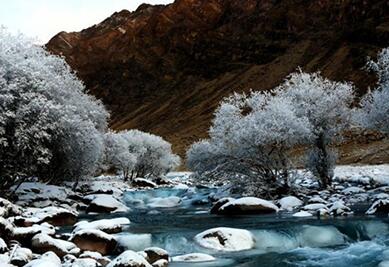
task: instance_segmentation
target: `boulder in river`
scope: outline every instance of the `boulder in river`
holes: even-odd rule
[[[210,211],[211,214],[217,214],[220,208],[225,204],[234,200],[236,199],[230,197],[220,198],[217,202],[216,201]]]
[[[174,262],[204,262],[217,260],[214,257],[208,254],[200,253],[191,253],[189,254],[181,255],[173,257],[172,260]]]
[[[57,256],[62,257],[68,254],[78,255],[80,252],[80,250],[74,243],[67,241],[59,239],[56,239],[46,234],[43,233],[35,235],[32,239],[32,248],[34,252],[39,253],[44,253],[50,251],[54,252]]]
[[[56,226],[73,225],[77,220],[78,212],[63,208],[59,207],[50,206],[45,208],[30,208],[21,216],[17,216],[15,219],[15,224],[20,226],[24,226],[26,227],[31,226],[34,224],[39,224],[44,222],[48,222],[52,225]]]
[[[201,246],[209,249],[223,251],[238,251],[250,249],[255,246],[255,240],[253,236],[249,231],[242,229],[231,228],[223,227],[213,228],[205,231],[195,236],[195,241]]]
[[[133,251],[129,250],[127,250],[121,254],[113,260],[106,266],[108,267],[152,267],[143,256]]]
[[[389,212],[389,200],[385,199],[380,199],[376,201],[375,201],[366,212],[366,214],[380,214],[385,215],[387,216]]]
[[[159,259],[161,260],[155,261],[153,264],[152,262],[152,267],[168,267],[168,260],[163,259]]]
[[[99,252],[85,251],[79,257],[80,259],[89,258],[96,260],[97,262],[103,266],[105,266],[110,263],[111,260],[107,257],[101,255]]]
[[[48,235],[55,235],[56,231],[55,227],[47,223],[46,223],[39,224],[35,224],[31,226],[27,227],[15,227],[13,232],[14,234],[13,238],[20,242],[22,245],[29,246],[31,245],[31,241],[33,237],[37,234],[42,233],[44,233]]]
[[[39,257],[39,258],[33,260],[23,267],[61,267],[61,261],[59,257],[54,253],[50,251],[51,252],[47,252]]]
[[[86,229],[95,229],[100,230],[109,234],[122,232],[121,231],[130,224],[130,220],[128,218],[122,217],[121,218],[105,219],[98,220],[89,222],[85,221],[81,221],[75,224],[74,227],[75,227],[73,232],[75,232]]]
[[[136,178],[132,181],[132,185],[136,187],[146,187],[153,188],[157,187],[157,184],[149,180],[142,178]]]
[[[244,197],[242,198],[236,199],[228,202],[222,206],[218,209],[217,214],[230,215],[253,214],[266,214],[271,213],[278,212],[279,208],[276,205],[269,201],[254,197]]]
[[[85,230],[81,230],[72,235],[71,241],[75,243],[79,248],[85,251],[95,251],[100,253],[103,255],[112,255],[116,249],[117,243],[116,239],[112,236],[100,230],[92,229]]]
[[[279,204],[281,208],[281,209],[289,211],[291,211],[297,207],[298,207],[303,205],[303,201],[294,196],[287,196],[285,197],[284,197],[279,200]]]
[[[111,195],[102,194],[98,194],[96,195],[91,195],[87,196],[87,199],[91,200],[87,208],[86,212],[88,213],[92,212],[101,213],[122,212],[127,212],[129,209],[122,203],[113,196]]]
[[[163,259],[168,261],[169,259],[169,255],[167,251],[163,249],[156,247],[150,247],[145,249],[144,248],[145,255],[146,253],[146,258],[149,263],[153,263],[159,260]]]

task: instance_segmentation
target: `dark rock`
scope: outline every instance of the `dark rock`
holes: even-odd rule
[[[117,242],[114,237],[103,232],[99,230],[82,230],[75,233],[71,239],[71,241],[77,245],[81,249],[84,251],[95,251],[100,253],[103,255],[110,255],[114,254],[114,252],[117,246]]]
[[[167,251],[163,249],[156,247],[149,247],[151,248],[147,248],[143,251],[147,254],[146,260],[151,264],[159,260],[163,259],[168,261],[169,259],[169,255]]]

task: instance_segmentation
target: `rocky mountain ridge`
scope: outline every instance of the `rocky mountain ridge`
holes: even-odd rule
[[[234,91],[267,90],[277,86],[290,73],[300,67],[305,71],[321,71],[323,75],[331,79],[352,81],[356,86],[358,95],[363,94],[369,86],[374,86],[377,78],[363,69],[368,56],[374,57],[380,49],[389,45],[389,3],[384,0],[287,0],[176,0],[173,4],[154,6],[143,4],[134,13],[124,10],[116,13],[102,22],[80,32],[61,32],[50,40],[46,47],[53,53],[63,55],[85,83],[90,92],[103,100],[113,114],[111,125],[116,129],[137,128],[160,135],[173,143],[174,149],[182,155],[189,144],[196,140],[206,137],[212,114],[221,99]],[[364,156],[356,155],[350,162]]]

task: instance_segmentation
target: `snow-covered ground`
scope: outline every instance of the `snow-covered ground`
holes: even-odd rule
[[[344,181],[349,181],[363,183],[367,184],[373,181],[376,183],[384,185],[389,185],[389,164],[383,164],[381,165],[363,165],[359,166],[355,165],[349,165],[337,166],[335,169],[335,175],[334,173],[335,180]]]

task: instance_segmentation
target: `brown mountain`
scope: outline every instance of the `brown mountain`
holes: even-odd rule
[[[47,45],[48,49],[57,54],[64,55],[69,64],[75,69],[91,93],[102,99],[112,112],[112,126],[117,129],[137,128],[161,135],[174,144],[175,150],[182,154],[186,147],[195,140],[206,137],[212,114],[221,99],[234,91],[267,90],[277,85],[299,66],[309,72],[319,70],[327,77],[337,80],[346,80],[354,82],[360,95],[376,82],[375,77],[363,70],[367,57],[374,57],[379,49],[389,45],[389,2],[385,0],[177,0],[173,4],[154,6],[143,4],[134,13],[124,10],[114,14],[102,22],[80,32],[60,32]],[[358,161],[362,155],[345,150],[354,156],[351,161]]]

